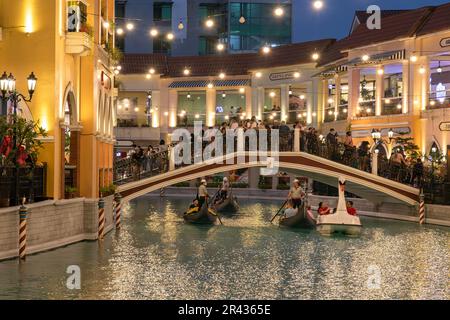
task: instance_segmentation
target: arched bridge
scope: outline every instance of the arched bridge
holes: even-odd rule
[[[254,167],[263,167],[273,166],[298,176],[304,176],[331,186],[337,186],[339,177],[344,178],[347,182],[346,189],[350,192],[375,203],[387,202],[392,203],[402,203],[411,206],[418,205],[420,190],[391,180],[313,155],[302,152],[278,152],[276,157],[266,156],[256,152],[242,152],[233,153],[202,162],[171,170],[165,173],[121,185],[117,188],[126,202],[142,195],[179,183],[219,173],[235,170]]]

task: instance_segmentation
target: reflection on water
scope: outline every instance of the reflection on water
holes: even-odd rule
[[[304,299],[426,299],[449,299],[449,228],[421,227],[416,224],[384,220],[362,219],[365,227],[360,238],[322,237],[314,231],[282,229],[268,222],[281,203],[265,201],[247,201],[241,203],[241,214],[222,218],[225,226],[195,226],[185,224],[181,216],[188,200],[144,197],[124,206],[122,230],[118,233],[111,232],[100,245],[96,242],[84,242],[28,257],[26,263],[20,264],[15,260],[0,262],[0,299],[22,298],[65,299]],[[66,267],[77,264],[81,269],[81,290],[66,289]],[[373,270],[380,270],[380,288],[370,289],[368,284],[372,283]]]

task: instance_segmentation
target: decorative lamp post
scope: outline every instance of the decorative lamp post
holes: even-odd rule
[[[13,148],[12,150],[17,157],[18,146],[17,145],[17,141],[16,122],[18,103],[19,105],[20,101],[31,102],[34,93],[36,88],[37,83],[37,79],[33,72],[28,76],[27,81],[27,85],[29,97],[27,98],[22,94],[16,91],[16,81],[15,77],[10,73],[8,77],[5,71],[0,78],[0,84],[1,100],[7,103],[8,101],[12,104],[13,112],[13,121],[14,125],[13,136]],[[15,161],[16,166],[15,179],[15,204],[18,205],[19,203],[19,165],[17,161]]]

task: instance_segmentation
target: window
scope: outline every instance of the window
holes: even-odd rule
[[[246,103],[245,94],[241,93],[237,90],[227,90],[223,91],[217,91],[216,100],[216,111],[215,109],[216,117],[216,123],[219,124],[223,122],[228,120],[226,116],[230,117],[230,115],[237,115],[242,116],[246,118]]]
[[[156,21],[171,21],[172,19],[172,3],[169,3],[155,2],[153,6],[153,20]]]
[[[170,54],[172,45],[170,41],[167,41],[163,35],[160,36],[153,39],[153,52],[155,53],[159,53]]]
[[[217,53],[216,47],[218,42],[219,42],[219,38],[217,37],[212,37],[200,36],[199,41],[199,55],[208,55]]]
[[[182,126],[193,126],[194,121],[203,121],[205,124],[206,114],[206,91],[195,91],[191,92],[178,92],[178,123]]]
[[[229,3],[230,13],[230,48],[235,51],[246,50],[257,50],[264,44],[278,45],[291,43],[291,5],[284,5],[285,14],[282,19],[274,16],[273,12],[277,4],[249,3],[236,3]],[[245,24],[239,21],[241,17],[245,17]]]

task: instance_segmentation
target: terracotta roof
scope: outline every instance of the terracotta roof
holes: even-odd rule
[[[437,32],[444,30],[450,30],[450,3],[448,3],[434,8],[429,16],[423,25],[417,33],[417,36],[420,36]]]
[[[381,29],[376,29],[372,30],[368,29],[366,24],[360,24],[351,35],[339,41],[343,49],[350,49],[401,38],[413,36],[421,26],[432,10],[432,7],[425,7],[386,17],[381,19]]]
[[[233,54],[198,56],[172,57],[159,54],[126,54],[122,63],[122,69],[124,74],[142,74],[147,73],[150,68],[155,68],[156,72],[164,77],[182,77],[184,68],[190,69],[190,76],[217,76],[221,71],[229,75],[246,75],[251,70],[289,65],[302,64],[314,62],[310,56],[316,51],[321,55],[324,49],[325,49],[335,42],[335,39],[324,39],[322,40],[299,43],[272,48],[270,54],[266,55],[259,53]]]

